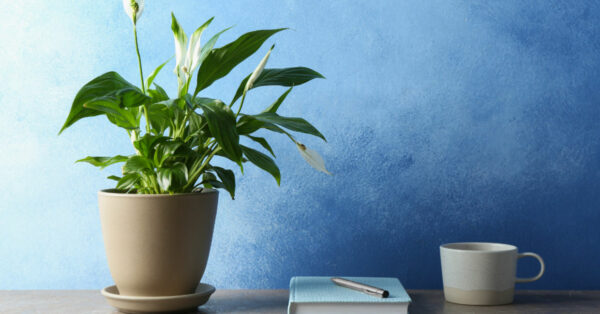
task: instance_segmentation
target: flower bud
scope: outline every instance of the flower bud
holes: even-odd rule
[[[325,173],[331,176],[331,174],[325,167],[324,160],[317,152],[307,148],[305,145],[299,142],[296,142],[297,147],[301,155],[306,162],[310,165],[317,170]]]
[[[123,0],[123,6],[126,13],[130,18],[132,20],[133,24],[136,24],[138,19],[139,19],[143,11],[144,5],[144,0]]]
[[[272,50],[273,50],[274,46],[275,45],[273,45],[266,55],[265,55],[251,75],[248,80],[245,86],[245,92],[246,92],[253,87],[253,85],[256,80],[260,75],[264,69]]]

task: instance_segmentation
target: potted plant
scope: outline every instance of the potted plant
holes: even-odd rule
[[[202,45],[200,38],[213,19],[206,21],[188,38],[173,14],[171,26],[175,40],[175,72],[178,82],[178,92],[172,97],[153,80],[169,60],[160,65],[144,79],[138,44],[136,26],[143,9],[143,1],[124,0],[124,6],[133,23],[133,31],[140,78],[140,87],[134,85],[115,72],[107,72],[95,78],[83,86],[76,95],[67,118],[59,133],[83,118],[103,115],[110,122],[126,132],[133,146],[133,154],[107,157],[87,157],[80,160],[101,168],[123,162],[122,175],[107,177],[116,181],[116,188],[99,191],[99,204],[104,241],[111,274],[121,295],[134,296],[172,296],[192,293],[202,277],[210,249],[218,197],[217,189],[225,189],[233,199],[236,189],[234,171],[213,164],[217,158],[227,159],[235,163],[242,171],[245,164],[250,163],[270,173],[280,184],[280,171],[268,153],[275,155],[266,139],[255,135],[257,130],[266,130],[285,135],[295,144],[303,157],[315,168],[328,173],[320,156],[297,141],[290,131],[298,132],[325,138],[316,128],[302,118],[280,116],[277,111],[293,87],[323,76],[307,67],[264,68],[275,46],[270,49],[253,72],[243,79],[229,103],[202,95],[203,90],[217,80],[226,76],[232,69],[257,51],[266,40],[284,29],[272,29],[247,32],[232,42],[219,48],[214,48],[218,38],[227,29],[217,33]],[[249,114],[242,111],[246,95],[256,87],[276,85],[289,87],[281,96],[261,112]],[[265,148],[263,152],[241,144],[241,136]]]

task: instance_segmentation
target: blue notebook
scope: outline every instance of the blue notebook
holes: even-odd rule
[[[390,294],[388,298],[379,298],[354,290],[342,287],[337,285],[331,281],[331,277],[308,277],[301,276],[290,279],[290,292],[288,308],[288,314],[309,314],[326,313],[330,314],[375,313],[387,314],[388,313],[407,313],[408,307],[411,300],[400,282],[397,278],[371,277],[341,277],[343,278],[373,286],[387,290]]]

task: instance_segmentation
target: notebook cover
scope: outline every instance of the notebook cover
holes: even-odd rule
[[[390,294],[388,298],[380,298],[369,295],[362,292],[342,287],[337,285],[331,281],[331,277],[319,277],[297,276],[290,279],[290,303],[388,303],[409,303],[411,300],[405,289],[397,278],[375,277],[340,277],[387,290]]]

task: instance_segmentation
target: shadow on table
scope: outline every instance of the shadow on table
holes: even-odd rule
[[[282,313],[282,309],[287,309],[287,297],[284,298],[280,295],[287,296],[287,291],[272,295],[256,295],[251,293],[247,294],[229,295],[218,295],[210,299],[208,303],[200,307],[195,313],[207,314],[222,313]]]
[[[515,295],[513,304],[521,305],[522,304],[543,304],[549,306],[553,304],[559,305],[567,303],[570,305],[583,305],[592,303],[597,307],[600,300],[600,294],[590,294],[591,292],[582,292],[578,291],[568,292],[550,292],[546,291],[542,293],[531,292],[518,294]]]
[[[597,291],[581,292],[571,292],[563,291],[559,292],[545,291],[535,292],[537,291],[517,292],[512,304],[496,306],[475,306],[463,305],[446,302],[443,297],[443,293],[437,291],[426,293],[415,293],[411,294],[413,301],[408,312],[412,314],[429,313],[460,314],[470,314],[501,313],[505,314],[520,313],[542,313],[546,314],[553,313],[600,313],[599,309],[600,305],[600,295]]]

